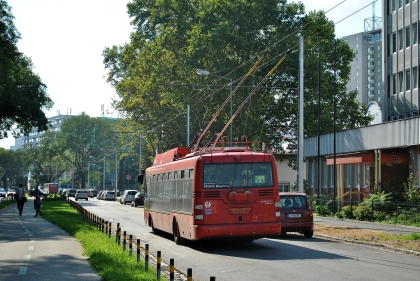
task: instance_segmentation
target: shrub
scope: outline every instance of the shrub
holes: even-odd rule
[[[321,216],[329,216],[331,215],[331,211],[329,210],[327,206],[323,205],[316,205],[314,206],[313,207],[313,211],[317,214]]]
[[[365,221],[369,221],[372,220],[372,211],[370,207],[366,205],[360,204],[354,211],[354,215],[357,220]]]
[[[354,218],[354,216],[353,212],[355,208],[353,208],[350,206],[344,206],[341,210],[341,212],[344,218]]]

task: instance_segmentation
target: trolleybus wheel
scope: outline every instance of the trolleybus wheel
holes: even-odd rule
[[[181,245],[182,243],[182,238],[181,236],[180,238],[178,225],[175,219],[173,222],[173,232],[174,240],[177,245]]]

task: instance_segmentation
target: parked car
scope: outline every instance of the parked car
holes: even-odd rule
[[[7,197],[12,198],[14,198],[16,193],[16,190],[12,188],[9,188],[7,193]]]
[[[115,192],[113,191],[105,191],[103,195],[103,200],[114,200],[114,202],[116,198],[115,196]]]
[[[280,192],[280,210],[281,234],[285,234],[288,232],[297,232],[303,234],[307,238],[311,238],[313,235],[314,224],[313,221],[313,211],[311,207],[310,203],[305,193],[295,192]]]
[[[88,201],[88,194],[86,190],[77,190],[75,194],[75,197],[74,195],[76,202],[79,199],[86,199],[84,200]]]
[[[134,198],[131,202],[131,206],[134,207],[140,206],[144,206],[144,194],[143,194],[139,192],[137,192],[134,197]]]
[[[68,198],[73,197],[75,197],[75,195],[77,191],[76,189],[68,189],[66,193],[66,197]]]
[[[131,202],[133,201],[134,197],[138,191],[134,190],[125,190],[123,194],[120,198],[120,204],[132,203]]]
[[[90,189],[88,192],[88,196],[92,198],[97,196],[98,191],[94,189]]]
[[[98,200],[99,199],[100,200],[102,195],[104,191],[105,190],[99,190],[96,196]]]
[[[0,188],[0,197],[6,198],[4,197],[6,197],[6,193],[4,189],[2,188]]]

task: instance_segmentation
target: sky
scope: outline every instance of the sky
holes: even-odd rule
[[[93,117],[101,117],[101,104],[106,110],[105,116],[118,116],[111,108],[111,100],[116,97],[114,88],[105,81],[106,71],[104,67],[102,53],[105,48],[123,44],[129,42],[129,36],[133,30],[127,12],[126,6],[129,0],[6,0],[12,10],[15,26],[21,35],[21,39],[18,43],[19,50],[32,60],[34,67],[33,71],[39,75],[41,79],[47,86],[47,92],[54,103],[53,109],[44,112],[48,118],[61,114],[68,114],[77,115],[84,112]],[[364,19],[372,17],[372,0],[301,0],[307,11],[318,10],[327,11],[336,6],[338,6],[325,15],[334,22],[342,21],[336,25],[337,38],[364,31]],[[10,137],[0,141],[0,147],[9,149],[14,143],[14,138]],[[377,17],[381,17],[381,1],[377,0],[375,4]],[[358,12],[356,12],[367,5],[369,6]]]

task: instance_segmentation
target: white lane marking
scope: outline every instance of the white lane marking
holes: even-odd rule
[[[31,255],[26,255],[25,258],[26,261],[29,261],[31,259]]]
[[[34,246],[29,246],[28,249],[28,251],[30,251],[34,250]]]
[[[18,275],[25,275],[27,270],[27,267],[21,267],[18,273]]]
[[[30,242],[31,243],[35,243],[35,239],[31,239]]]

